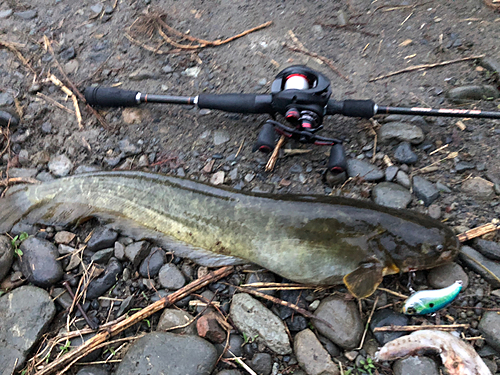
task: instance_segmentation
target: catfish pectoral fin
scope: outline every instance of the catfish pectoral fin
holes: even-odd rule
[[[373,294],[382,281],[383,279],[383,266],[377,262],[371,263],[363,263],[352,272],[344,276],[343,280],[350,293],[354,295],[357,299],[366,298]]]

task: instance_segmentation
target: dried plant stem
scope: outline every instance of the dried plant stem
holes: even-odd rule
[[[280,149],[284,143],[286,139],[286,137],[282,135],[279,140],[270,157],[266,165],[265,170],[267,172],[273,171],[278,158],[278,154]]]
[[[465,242],[470,240],[495,231],[499,229],[500,227],[498,224],[492,223],[488,223],[469,230],[458,235],[457,236],[460,242]]]
[[[455,330],[458,328],[469,328],[469,324],[452,324],[450,325],[431,325],[409,326],[393,326],[395,325],[374,328],[373,332],[406,332],[417,331],[421,330],[434,329],[446,331],[451,330]]]
[[[383,75],[370,79],[369,82],[373,82],[379,80],[393,76],[408,72],[428,69],[436,67],[448,65],[460,62],[479,59],[484,57],[484,55],[474,55],[472,56],[446,61],[430,64],[423,64],[411,66],[400,70],[396,71]]]

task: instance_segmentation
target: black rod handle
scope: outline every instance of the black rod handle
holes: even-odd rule
[[[328,103],[326,113],[328,115],[340,114],[346,116],[351,117],[372,118],[376,113],[376,104],[371,100],[350,100],[338,101],[330,100]]]
[[[271,95],[245,94],[200,94],[198,97],[198,107],[201,108],[219,110],[227,112],[244,113],[268,113],[272,114],[276,111],[273,108]]]
[[[96,86],[98,87],[87,87],[84,92],[85,98],[88,104],[92,106],[113,107],[128,107],[135,106],[139,104],[138,96],[139,92],[137,91],[106,87]]]

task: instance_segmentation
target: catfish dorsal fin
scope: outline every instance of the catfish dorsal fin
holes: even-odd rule
[[[350,293],[359,299],[368,297],[373,294],[383,279],[383,267],[380,262],[375,262],[364,263],[359,266],[353,271],[345,276],[344,276],[343,280]]]

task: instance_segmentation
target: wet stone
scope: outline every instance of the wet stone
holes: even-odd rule
[[[3,107],[12,106],[14,103],[14,98],[11,94],[4,92],[5,93],[0,93],[0,108]]]
[[[244,340],[240,335],[236,334],[231,334],[229,338],[228,346],[228,350],[232,352],[236,356],[238,357],[243,355],[243,348],[251,347],[251,345],[244,345]],[[217,344],[216,347],[220,356],[223,352],[225,347],[225,343]],[[223,354],[223,358],[233,358],[231,354],[227,351]]]
[[[95,229],[90,239],[87,244],[87,250],[94,252],[103,249],[108,248],[113,246],[118,236],[117,232],[109,228],[100,226]]]
[[[171,375],[211,375],[218,357],[215,347],[207,341],[192,335],[183,336],[170,333],[154,332],[145,335],[135,341],[125,355],[115,374],[118,375],[129,375],[158,374],[163,373]]]
[[[347,170],[348,176],[353,178],[358,176],[366,181],[378,181],[384,179],[384,172],[374,165],[370,163],[363,160],[353,159],[347,159]]]
[[[277,354],[287,354],[291,353],[290,343],[285,328],[283,321],[276,316],[259,301],[247,294],[243,293],[234,295],[230,311],[230,316],[236,326],[240,332],[248,337],[257,339],[257,343],[262,343]]]
[[[363,330],[363,326],[359,312],[355,303],[351,301],[346,301],[340,298],[331,297],[324,299],[314,313],[315,316],[330,323],[333,329],[329,327],[319,320],[313,320],[312,323],[321,334],[331,340],[332,342],[345,349],[350,349],[359,344]]]
[[[489,241],[481,239],[476,239],[474,244],[474,248],[484,255],[490,259],[499,261],[500,259],[500,244],[494,241]]]
[[[28,281],[37,286],[44,287],[49,287],[59,281],[63,275],[63,270],[59,261],[57,261],[59,254],[55,245],[46,240],[35,237],[30,237],[21,243],[20,248],[23,254],[21,260],[21,271]]]
[[[422,356],[413,356],[407,358],[398,360],[394,363],[393,367],[394,375],[412,375],[416,374],[423,375],[439,375],[440,372],[436,363],[430,358]]]
[[[272,357],[270,354],[266,353],[256,353],[252,358],[249,364],[250,367],[258,374],[266,375],[270,375],[272,371],[273,366],[273,362]]]
[[[37,342],[52,320],[55,314],[56,310],[51,298],[45,290],[32,286],[22,286],[0,297],[0,314],[1,318],[0,331],[0,362],[6,371],[5,374],[11,374],[14,367],[18,370],[24,367],[26,357],[35,343]],[[14,366],[17,358],[17,367]]]
[[[92,255],[91,259],[94,263],[103,264],[107,263],[109,260],[114,254],[114,248],[109,248],[107,249],[99,250]]]
[[[226,333],[223,328],[219,324],[215,315],[210,313],[203,315],[197,319],[196,324],[196,328],[199,336],[206,339],[215,344],[220,344],[225,342],[226,337]]]
[[[117,318],[121,316],[127,312],[133,305],[134,296],[132,295],[130,296],[129,296],[122,301],[116,315]],[[128,269],[125,269],[124,272],[125,274],[125,271]]]
[[[370,324],[370,328],[373,332],[374,328],[394,325],[397,326],[404,326],[408,324],[408,319],[405,315],[396,312],[390,309],[381,309],[383,310],[376,311],[373,316]],[[380,345],[384,345],[390,341],[405,335],[405,332],[389,332],[380,332],[374,333],[375,337],[380,344]]]
[[[186,281],[184,276],[182,273],[174,264],[169,263],[162,266],[160,270],[158,275],[158,279],[162,287],[168,289],[172,290],[176,290],[181,288],[185,285]]]
[[[68,245],[75,237],[76,235],[73,233],[66,231],[60,231],[56,233],[54,237],[54,242],[58,244]]]
[[[140,242],[135,242],[125,247],[125,257],[131,261],[136,267],[146,258],[149,253],[149,248],[150,244],[146,241],[138,241]]]
[[[482,335],[485,339],[488,344],[496,350],[500,352],[500,315],[495,311],[486,311],[483,316],[478,327],[478,328]]]
[[[492,100],[500,97],[500,93],[494,86],[486,85],[471,85],[469,86],[463,86],[454,88],[448,91],[446,94],[447,99],[454,103],[460,104],[471,101],[480,100]]]
[[[500,278],[500,265],[498,262],[490,260],[474,249],[468,246],[462,246],[460,250],[459,257],[463,263],[465,265],[470,269],[479,274],[495,288],[500,288],[500,282],[498,281]]]
[[[215,146],[218,146],[227,142],[230,140],[230,136],[228,132],[225,130],[218,130],[214,131],[213,141]]]
[[[149,255],[143,260],[139,267],[139,274],[144,277],[155,277],[159,272],[161,268],[166,261],[166,255],[164,250],[158,247],[153,247],[150,251]]]
[[[462,291],[464,291],[468,286],[469,282],[469,278],[467,274],[459,264],[454,262],[431,269],[428,274],[427,279],[432,288],[439,289],[444,288],[450,286],[456,281],[461,280],[463,284]]]
[[[314,333],[310,329],[306,329],[296,334],[294,341],[294,352],[297,358],[299,365],[305,370],[308,375],[312,375],[329,374],[336,375],[340,373],[338,367],[332,360],[329,354],[321,344]]]
[[[410,165],[415,164],[418,160],[418,155],[412,150],[411,145],[409,142],[401,142],[397,147],[394,153],[394,157],[397,161],[401,163]]]
[[[394,180],[398,171],[399,170],[397,166],[392,165],[392,166],[387,167],[385,171],[385,181],[390,182]]]
[[[104,367],[93,366],[85,366],[78,371],[76,375],[107,375],[110,373],[103,368]]]
[[[406,189],[400,185],[394,183],[388,182],[383,182],[376,185],[372,190],[372,198],[374,202],[380,205],[396,208],[406,208],[411,201],[412,197],[411,193]]]
[[[26,10],[28,11],[24,11],[16,12],[14,14],[15,16],[20,18],[24,20],[31,20],[37,17],[37,11],[35,10]]]
[[[11,267],[14,257],[14,249],[12,248],[11,241],[8,237],[4,236],[0,236],[0,283],[8,273]]]
[[[120,262],[116,258],[111,258],[103,274],[102,274],[97,278],[91,281],[87,289],[87,299],[93,299],[99,297],[112,287],[117,281],[117,279],[122,272],[123,268]]]
[[[403,122],[389,122],[381,126],[378,135],[380,144],[387,143],[393,141],[408,142],[415,145],[423,142],[424,138],[424,134],[421,128],[414,124],[410,124]]]
[[[165,309],[162,314],[159,320],[157,327],[157,331],[168,331],[172,333],[179,334],[196,335],[196,326],[194,322],[193,323],[181,328],[177,328],[173,330],[170,328],[176,327],[183,326],[189,322],[193,322],[193,316],[182,310],[172,309]]]
[[[474,177],[463,182],[461,186],[461,191],[466,194],[477,199],[484,200],[488,200],[494,197],[495,194],[494,189],[494,184],[491,182],[480,177]]]
[[[76,57],[76,53],[74,48],[75,47],[71,46],[65,49],[60,52],[60,56],[62,60],[68,61]]]
[[[455,164],[455,170],[459,173],[463,172],[467,170],[473,169],[475,168],[475,164],[473,163],[462,161],[459,162]]]
[[[413,191],[417,198],[423,201],[425,206],[428,206],[434,202],[439,196],[439,191],[435,185],[435,184],[420,176],[415,176],[413,179]]]

